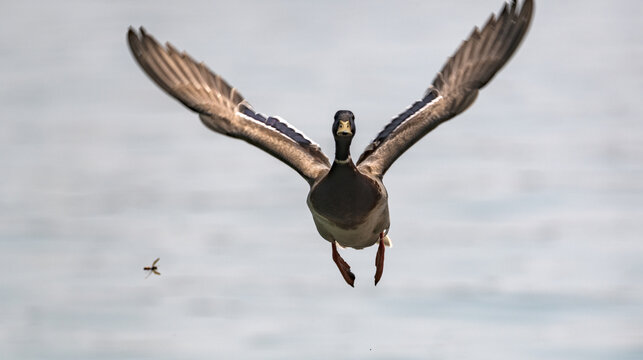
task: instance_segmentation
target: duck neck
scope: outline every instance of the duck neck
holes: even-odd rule
[[[335,163],[342,164],[347,164],[351,162],[350,151],[351,137],[335,137],[335,146],[336,150],[335,157]]]

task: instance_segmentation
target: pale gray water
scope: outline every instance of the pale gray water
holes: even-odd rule
[[[393,249],[388,251],[384,276],[378,288],[372,287],[375,249],[342,252],[357,274],[356,289],[346,287],[330,257],[330,247],[316,232],[304,201],[308,186],[292,170],[247,144],[209,132],[194,116],[154,86],[133,61],[124,42],[128,25],[143,25],[161,41],[169,40],[223,75],[263,113],[281,115],[333,153],[330,123],[335,110],[347,107],[356,113],[358,133],[352,152],[358,153],[389,119],[418,98],[459,42],[501,6],[501,0],[388,2],[329,1],[312,5],[302,2],[129,2],[123,1],[1,2],[0,24],[0,359],[643,359],[643,167],[643,3],[639,1],[537,1],[535,20],[524,45],[469,111],[427,136],[393,166],[385,179],[391,198]],[[142,268],[159,256],[161,276],[145,279]]]

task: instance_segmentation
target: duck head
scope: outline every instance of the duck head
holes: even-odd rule
[[[336,149],[335,162],[347,162],[350,158],[350,145],[356,130],[355,125],[355,118],[353,112],[346,110],[339,110],[335,115],[332,129],[335,142]]]

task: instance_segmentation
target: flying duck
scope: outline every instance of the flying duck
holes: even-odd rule
[[[387,191],[382,182],[383,177],[393,162],[422,137],[442,123],[466,110],[476,99],[479,89],[483,88],[511,57],[525,35],[532,18],[533,0],[525,0],[520,8],[514,0],[510,4],[506,3],[498,16],[492,14],[480,31],[477,26],[445,64],[421,98],[391,120],[367,147],[355,163],[350,155],[350,144],[356,132],[355,115],[349,110],[336,111],[332,127],[335,144],[335,156],[332,164],[317,144],[280,117],[265,115],[256,111],[239,92],[201,62],[197,62],[184,52],[177,51],[171,44],[161,45],[141,27],[139,32],[130,27],[127,35],[129,46],[135,59],[147,75],[167,93],[198,114],[201,121],[212,131],[243,140],[271,154],[298,172],[310,185],[307,203],[319,234],[331,243],[332,257],[344,279],[350,286],[354,286],[355,276],[338,252],[337,247],[361,249],[377,244],[375,286],[379,281],[383,272],[385,246],[392,246],[387,233],[390,226]]]

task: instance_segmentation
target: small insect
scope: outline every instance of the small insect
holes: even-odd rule
[[[158,270],[158,267],[156,265],[160,258],[157,258],[150,267],[144,267],[143,270],[145,271],[149,271],[148,275],[145,277],[147,278],[153,273],[157,275],[161,275],[160,272],[156,271]]]

